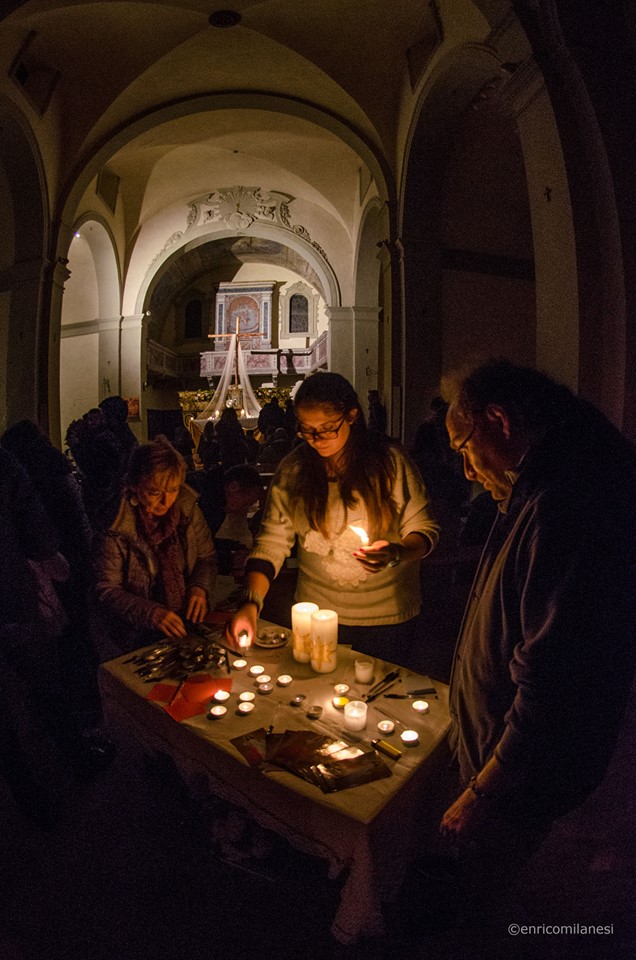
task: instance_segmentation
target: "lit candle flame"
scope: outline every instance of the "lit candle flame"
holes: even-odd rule
[[[251,647],[250,638],[247,630],[241,630],[238,635],[238,643],[240,648],[245,649]]]
[[[364,528],[354,525],[349,525],[349,528],[359,537],[361,541],[363,546],[369,546],[369,538],[367,533]]]

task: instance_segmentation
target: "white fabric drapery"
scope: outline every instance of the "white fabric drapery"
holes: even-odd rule
[[[239,340],[237,351],[237,336],[235,332],[231,337],[227,353],[223,373],[215,392],[212,398],[197,419],[209,418],[222,411],[225,407],[225,402],[230,384],[232,379],[235,355],[237,356],[238,378],[239,385],[242,389],[244,417],[254,418],[258,417],[261,407],[252,389],[247,371],[243,348]]]

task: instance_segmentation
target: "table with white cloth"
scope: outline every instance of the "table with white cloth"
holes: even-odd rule
[[[376,725],[386,717],[382,710],[418,733],[418,744],[409,748],[401,743],[399,724],[392,735],[384,738],[403,752],[398,760],[385,759],[392,776],[330,794],[282,769],[258,770],[248,764],[231,740],[254,729],[273,726],[275,734],[288,730],[312,730],[336,738],[339,730],[344,732],[342,711],[333,706],[334,684],[343,682],[351,685],[350,699],[369,689],[354,680],[355,650],[339,645],[337,669],[332,673],[315,673],[310,665],[294,662],[291,642],[279,649],[250,649],[247,669],[231,671],[232,688],[226,715],[214,722],[201,715],[176,723],[158,703],[147,699],[151,688],[135,672],[128,654],[101,665],[99,678],[105,721],[116,738],[133,738],[146,752],[169,754],[184,780],[242,808],[255,822],[285,838],[296,849],[328,860],[331,878],[346,870],[339,905],[330,930],[341,943],[353,943],[362,935],[380,936],[384,930],[381,903],[392,901],[398,893],[411,859],[415,856],[432,784],[446,759],[445,736],[449,726],[448,688],[434,681],[437,697],[428,697],[429,709],[423,715],[414,711],[412,700],[379,698],[368,705],[367,725],[362,734],[367,740],[382,736]],[[286,673],[294,679],[288,687],[277,686],[268,695],[256,694],[255,709],[245,717],[237,712],[238,694],[257,687],[248,667],[260,663],[273,680]],[[401,681],[392,692],[416,689],[431,685],[430,679],[401,668]],[[375,660],[374,681],[395,668],[393,664]],[[307,706],[319,704],[323,709],[319,722],[307,718]],[[292,696],[306,694],[302,707],[291,705]]]

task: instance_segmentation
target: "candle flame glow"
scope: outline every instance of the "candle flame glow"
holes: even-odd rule
[[[349,528],[359,537],[362,542],[363,547],[369,545],[369,538],[367,533],[365,529],[359,526],[353,525],[349,525]]]

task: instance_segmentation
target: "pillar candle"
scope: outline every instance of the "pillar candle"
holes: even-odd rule
[[[311,615],[319,609],[318,605],[314,603],[302,602],[293,605],[291,611],[293,638],[293,654],[295,661],[303,663],[308,663],[311,659]]]
[[[337,612],[330,610],[318,610],[311,615],[311,665],[313,670],[320,673],[332,672],[337,667],[338,619]]]

